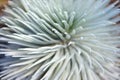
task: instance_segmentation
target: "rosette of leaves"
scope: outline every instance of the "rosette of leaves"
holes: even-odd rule
[[[119,1],[119,0],[109,5],[110,0],[21,0],[15,1],[9,1],[9,6],[5,6],[4,13],[7,15],[1,17],[1,22],[7,25],[9,27],[6,29],[1,29],[0,34],[8,43],[21,46],[14,48],[9,47],[6,49],[0,49],[1,53],[7,56],[11,56],[13,59],[1,64],[0,65],[4,66],[4,70],[0,74],[1,80],[102,80],[103,77],[106,80],[115,80],[120,78],[119,75],[120,71],[118,62],[120,61],[119,56],[120,58],[120,50],[118,46],[120,42],[120,37],[118,36],[120,31],[120,25],[115,23],[120,22],[120,17],[114,17],[120,13],[120,11],[116,5]]]

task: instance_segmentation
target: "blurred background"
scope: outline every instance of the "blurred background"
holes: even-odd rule
[[[0,0],[0,13],[3,11],[1,10],[3,7],[3,5],[6,5],[8,0]]]

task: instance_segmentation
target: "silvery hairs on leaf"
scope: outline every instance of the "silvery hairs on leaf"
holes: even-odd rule
[[[1,80],[104,80],[113,80],[120,79],[119,75],[120,71],[118,62],[120,62],[120,49],[117,47],[120,43],[120,37],[118,36],[120,32],[120,25],[115,23],[120,22],[120,17],[114,17],[120,13],[120,11],[116,5],[119,1],[119,0],[109,5],[110,0],[16,0],[14,1],[9,1],[9,6],[5,6],[4,12],[6,15],[1,17],[1,22],[7,25],[9,27],[0,29],[0,35],[7,41],[11,44],[17,45],[21,47],[16,47],[12,48],[8,46],[8,48],[4,49],[0,49],[0,53],[7,56],[11,56],[13,59],[1,64],[4,68],[2,72],[0,72],[0,76]]]

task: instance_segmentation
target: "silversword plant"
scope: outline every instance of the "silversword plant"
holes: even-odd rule
[[[11,56],[13,59],[1,64],[0,65],[3,66],[3,70],[0,74],[1,80],[104,80],[115,80],[120,79],[119,75],[120,71],[119,66],[120,58],[119,60],[120,54],[120,49],[117,47],[120,43],[120,39],[119,35],[120,31],[120,25],[115,23],[120,22],[120,17],[114,17],[120,13],[120,11],[116,5],[119,1],[119,0],[109,5],[110,0],[15,0],[13,1],[9,1],[9,6],[5,6],[4,12],[6,15],[1,17],[1,22],[8,26],[7,28],[0,28],[0,34],[9,44],[19,45],[19,47],[13,48],[9,47],[5,49],[0,49],[0,53],[7,56]]]

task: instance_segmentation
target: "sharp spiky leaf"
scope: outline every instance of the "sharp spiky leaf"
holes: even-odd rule
[[[9,7],[5,6],[4,12],[6,15],[1,17],[1,22],[8,26],[7,29],[1,28],[0,31],[0,36],[6,41],[10,44],[19,46],[12,48],[8,46],[0,49],[0,54],[6,54],[6,56],[11,56],[12,59],[4,63],[1,59],[0,64],[4,68],[2,72],[0,72],[0,76],[1,80],[102,80],[102,78],[105,80],[113,80],[120,79],[119,73],[120,73],[119,65],[120,59],[120,50],[118,47],[120,44],[120,37],[118,36],[120,32],[120,25],[115,23],[120,22],[120,17],[114,17],[120,13],[120,9],[115,5],[119,2],[119,0],[109,5],[110,0],[17,0],[15,1],[9,1]],[[5,45],[0,43],[0,46],[7,46]]]

